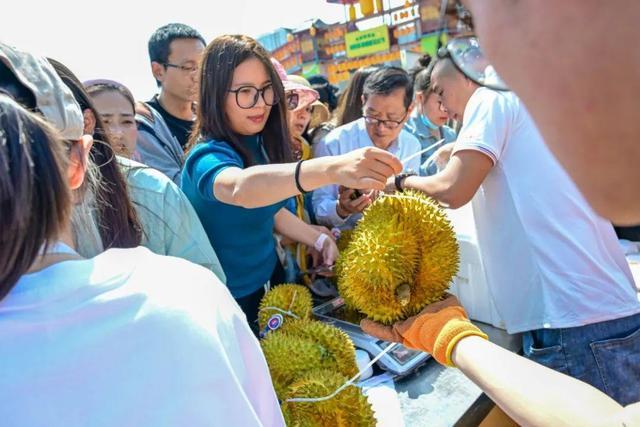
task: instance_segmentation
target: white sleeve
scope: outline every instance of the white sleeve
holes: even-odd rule
[[[313,209],[318,223],[325,226],[332,227],[344,224],[349,217],[343,219],[338,215],[336,210],[338,201],[338,185],[329,185],[317,189],[313,191],[312,200]],[[334,155],[328,147],[328,143],[335,140],[336,144],[339,138],[332,132],[321,141],[314,146],[314,158]]]
[[[454,146],[453,154],[460,151],[470,149],[479,151],[490,157],[494,165],[498,162],[504,150],[513,114],[505,96],[489,89],[481,88],[470,99],[464,113],[464,122]]]

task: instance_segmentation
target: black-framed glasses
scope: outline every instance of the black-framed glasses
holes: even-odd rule
[[[272,106],[278,103],[279,101],[272,84],[270,84],[260,89],[253,86],[242,86],[234,90],[230,89],[227,91],[235,94],[236,102],[239,107],[245,109],[250,109],[256,105],[260,95],[267,106]]]
[[[295,110],[298,107],[299,103],[299,96],[298,94],[294,92],[290,92],[285,95],[286,99],[286,101],[287,109],[291,111]]]
[[[195,65],[181,65],[169,63],[163,63],[164,66],[167,67],[175,68],[187,73],[191,74],[195,73],[198,69],[199,68]]]
[[[377,127],[377,126],[381,124],[388,129],[395,129],[402,125],[406,117],[406,112],[404,116],[400,121],[392,120],[384,120],[369,116],[365,115],[363,116],[366,123]]]

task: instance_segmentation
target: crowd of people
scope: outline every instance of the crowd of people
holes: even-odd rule
[[[574,107],[599,74],[581,73],[563,100],[537,90],[536,67],[522,67],[522,56],[507,56],[505,48],[557,29],[555,21],[533,20],[541,13],[535,4],[503,4],[498,14],[483,2],[466,1],[489,57],[515,92],[487,87],[464,70],[451,50],[443,47],[434,58],[424,57],[413,71],[391,66],[360,68],[342,93],[321,76],[308,79],[288,74],[254,38],[226,34],[208,42],[193,28],[176,22],[157,29],[149,39],[150,68],[160,90],[149,102],[139,102],[123,84],[100,77],[83,83],[65,65],[0,43],[0,202],[3,231],[0,240],[0,384],[0,417],[6,425],[285,425],[257,337],[259,302],[269,287],[292,281],[312,286],[318,275],[329,274],[339,255],[336,236],[353,227],[381,192],[421,191],[452,210],[472,202],[479,245],[493,299],[509,333],[522,333],[525,359],[493,345],[469,320],[453,296],[396,325],[384,326],[364,319],[361,327],[372,335],[432,353],[438,362],[460,368],[515,420],[524,425],[640,425],[640,343],[640,306],[636,286],[610,221],[631,224],[640,220],[634,189],[626,185],[637,173],[624,156],[609,153],[595,164],[581,146],[600,152],[601,121]],[[559,74],[543,76],[552,84],[588,58],[579,48],[569,55],[576,64],[547,58]],[[640,136],[637,121],[627,120],[620,138],[624,146]],[[624,57],[628,71],[640,69],[637,59]],[[613,76],[605,82],[615,94],[619,84]],[[605,100],[587,97],[595,112]],[[582,9],[610,13],[595,3]],[[557,118],[563,116],[565,133],[558,133]],[[606,173],[606,191],[596,172]],[[629,3],[629,10],[640,15],[640,7]],[[640,155],[630,144],[627,156]],[[576,35],[584,30],[576,20]]]

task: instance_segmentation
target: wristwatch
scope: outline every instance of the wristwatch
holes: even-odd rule
[[[395,176],[394,182],[395,184],[396,189],[400,192],[404,191],[403,184],[405,179],[410,176],[413,176],[418,175],[414,172],[404,172]]]

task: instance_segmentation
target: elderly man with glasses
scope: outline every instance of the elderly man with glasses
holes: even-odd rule
[[[421,144],[413,135],[402,129],[412,110],[413,88],[411,80],[406,71],[396,67],[383,67],[367,78],[363,91],[363,117],[355,121],[336,128],[314,147],[314,157],[331,156],[343,154],[360,148],[374,146],[388,151],[401,159],[408,159],[404,164],[405,171],[419,171]],[[333,185],[314,190],[313,199],[313,206],[316,218],[320,224],[341,229],[351,229],[361,217],[361,212],[370,205],[376,196],[376,192],[358,191]]]

